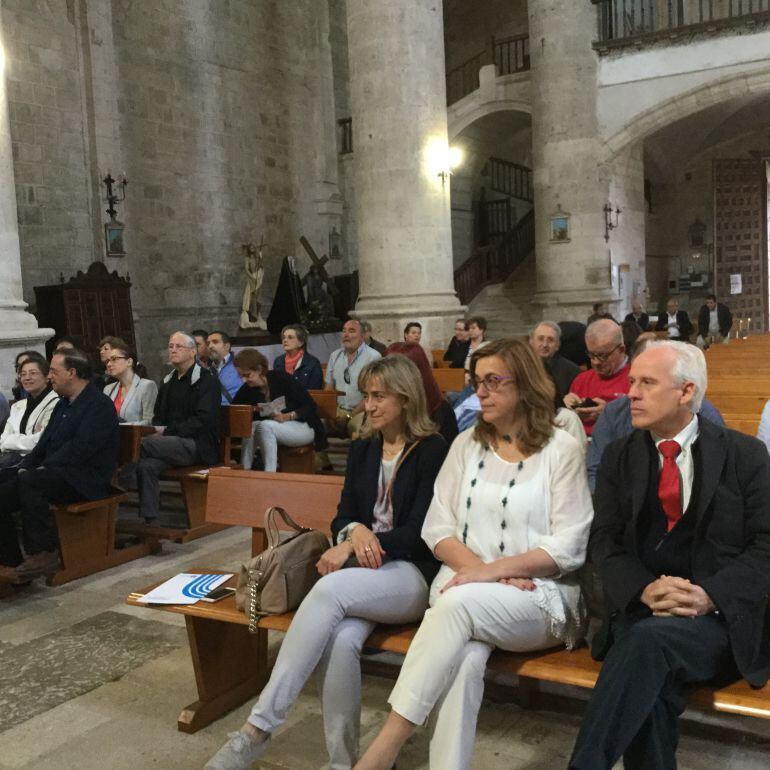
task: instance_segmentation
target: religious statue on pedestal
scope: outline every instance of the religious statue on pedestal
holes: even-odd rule
[[[244,252],[244,268],[246,276],[239,325],[241,329],[254,329],[267,330],[267,325],[261,314],[261,306],[259,295],[264,276],[262,249],[263,243],[258,247],[252,242],[241,245]]]

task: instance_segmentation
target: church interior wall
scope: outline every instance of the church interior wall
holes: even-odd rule
[[[2,0],[6,73],[23,273],[24,300],[34,308],[34,286],[58,283],[60,275],[69,276],[79,269],[85,269],[92,260],[92,240],[88,196],[81,69],[77,41],[76,20],[68,3],[31,4],[26,0]]]

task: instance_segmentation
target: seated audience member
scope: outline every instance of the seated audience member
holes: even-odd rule
[[[403,336],[404,342],[412,342],[418,344],[420,343],[422,330],[422,325],[418,322],[408,322],[404,329]]]
[[[606,303],[599,302],[592,305],[593,313],[587,318],[587,326],[589,326],[596,321],[604,319],[614,320],[613,316],[608,311]]]
[[[630,321],[624,321],[620,324],[624,346],[627,351],[631,351],[642,332],[640,328],[636,322],[632,320]]]
[[[770,399],[764,405],[758,429],[757,438],[765,444],[770,454]]]
[[[31,350],[27,350],[21,352],[16,355],[14,364],[15,368],[15,382],[12,388],[12,396],[14,401],[18,401],[26,398],[26,394],[20,382],[20,377],[19,377],[23,363],[32,356],[37,356],[41,355],[37,351]]]
[[[158,388],[154,381],[142,377],[135,371],[136,355],[124,344],[115,343],[110,349],[106,362],[106,373],[116,381],[104,387],[104,393],[112,400],[120,422],[148,425],[152,424]]]
[[[567,408],[574,409],[583,422],[587,435],[591,435],[594,423],[607,403],[628,392],[628,361],[623,342],[622,329],[617,323],[608,319],[602,319],[591,324],[586,331],[586,345],[592,368],[578,375],[573,382],[570,391],[564,398],[564,404]],[[587,400],[593,402],[581,406]]]
[[[191,336],[195,339],[196,345],[196,352],[197,362],[204,368],[209,368],[209,356],[207,340],[209,335],[208,331],[201,329],[196,329],[191,332]]]
[[[554,321],[542,321],[533,328],[530,334],[530,343],[535,352],[544,364],[547,372],[551,376],[556,388],[556,402],[558,406],[562,406],[564,397],[570,392],[570,387],[575,378],[581,371],[579,367],[571,361],[559,355],[561,328]]]
[[[470,343],[466,323],[464,319],[456,319],[454,329],[454,335],[450,341],[448,347],[443,356],[443,360],[449,362],[451,368],[463,368],[468,354],[468,350]]]
[[[487,327],[487,322],[485,318],[480,316],[468,318],[467,325],[469,346],[463,366],[468,374],[469,373],[471,356],[479,349],[488,344],[485,338]]]
[[[356,766],[359,770],[390,769],[404,743],[436,706],[435,727],[430,746],[430,766],[438,768],[470,768],[477,716],[481,702],[486,661],[495,647],[521,653],[565,644],[572,649],[583,637],[585,619],[579,584],[573,573],[583,565],[593,510],[585,476],[583,456],[576,440],[553,425],[554,388],[527,341],[497,339],[476,353],[471,360],[471,376],[483,409],[474,430],[461,434],[454,442],[436,481],[434,496],[422,530],[423,540],[443,564],[431,587],[430,606],[412,642],[389,700],[392,710],[379,734]]]
[[[700,308],[698,318],[698,335],[696,343],[701,349],[705,349],[711,344],[726,343],[729,339],[729,335],[733,322],[732,315],[728,307],[722,303],[717,302],[715,294],[709,294],[706,299],[705,304]]]
[[[0,486],[0,575],[6,580],[22,582],[56,571],[61,565],[58,549],[58,536],[54,517],[49,508],[50,503],[69,503],[84,499],[93,500],[105,497],[111,492],[110,482],[117,464],[118,452],[118,423],[114,408],[108,399],[89,382],[92,372],[86,355],[80,351],[69,351],[53,355],[49,371],[50,384],[60,398],[43,433],[32,450],[22,460],[16,477]],[[18,541],[13,515],[16,511],[20,513],[25,560]]]
[[[633,429],[631,408],[632,404],[630,399],[626,396],[621,396],[607,405],[595,423],[587,455],[587,465],[589,485],[593,493],[595,486],[597,473],[605,450],[611,443],[632,433]],[[724,421],[720,413],[709,401],[704,398],[701,403],[698,415],[719,426],[724,426]],[[655,338],[640,338],[633,350],[632,362]]]
[[[423,385],[417,367],[403,356],[396,355],[372,361],[362,369],[358,383],[368,416],[361,438],[352,443],[337,515],[331,525],[334,546],[323,554],[316,567],[322,576],[299,607],[281,645],[270,678],[246,722],[205,767],[215,770],[247,770],[267,749],[271,735],[285,720],[288,712],[315,668],[320,664],[322,711],[331,768],[350,768],[358,756],[361,698],[360,651],[377,623],[398,624],[419,621],[428,605],[428,587],[439,566],[419,535],[433,492],[434,483],[448,447],[427,414]]]
[[[558,324],[561,330],[560,355],[579,366],[586,366],[590,367],[590,362],[587,356],[585,340],[586,325],[576,321],[560,321]]]
[[[686,311],[678,309],[678,301],[671,297],[667,302],[666,311],[659,314],[656,329],[658,331],[667,331],[670,339],[688,341],[692,330],[692,325]]]
[[[588,704],[569,765],[574,770],[609,770],[623,755],[626,768],[675,768],[679,716],[685,708],[687,689],[694,684],[713,680],[728,681],[740,675],[753,687],[765,686],[770,672],[770,617],[767,604],[770,582],[770,458],[758,440],[696,417],[707,382],[705,358],[695,346],[666,341],[653,343],[633,361],[630,374],[633,434],[607,448],[598,473],[594,501],[596,512],[589,543],[589,556],[602,581],[609,605],[605,625],[593,641],[594,658],[605,661]]]
[[[32,451],[39,440],[59,399],[57,393],[53,391],[48,381],[49,363],[39,354],[30,350],[23,360],[19,377],[19,381],[26,395],[24,399],[15,402],[10,410],[10,414],[0,437],[0,468],[6,468],[18,465],[24,455]]]
[[[10,406],[6,397],[0,392],[0,431],[3,430],[10,414]]]
[[[439,432],[449,445],[458,434],[457,421],[453,409],[443,397],[424,349],[417,343],[392,343],[386,350],[386,355],[395,354],[406,356],[415,364],[420,372],[425,390],[428,413],[433,422],[437,424]]]
[[[58,338],[54,347],[54,353],[70,350],[74,350],[83,351],[83,340],[78,336],[73,336],[65,335]],[[89,359],[90,364],[90,357],[87,356]]]
[[[361,321],[360,323],[364,339],[367,345],[377,351],[382,356],[384,355],[386,346],[372,337],[372,325],[367,321]]]
[[[253,464],[255,443],[260,450],[265,471],[276,472],[279,446],[298,447],[313,443],[318,452],[324,450],[328,445],[315,403],[306,390],[284,371],[269,371],[267,359],[255,349],[243,349],[234,357],[235,367],[243,383],[233,399],[233,404],[264,405],[283,398],[283,406],[276,412],[263,416],[256,410],[252,427],[252,437],[243,442],[241,461],[245,469],[250,470]]]
[[[281,333],[282,346],[285,352],[274,359],[273,370],[287,374],[306,390],[323,390],[323,375],[321,363],[316,357],[307,352],[308,333],[304,326],[299,325],[285,326]]]
[[[648,314],[643,309],[639,300],[633,300],[632,305],[632,312],[626,315],[624,322],[633,321],[638,325],[642,332],[650,331],[650,319]]]
[[[159,478],[163,471],[170,467],[193,465],[215,465],[218,460],[221,391],[216,377],[196,362],[196,344],[194,338],[182,331],[171,334],[168,346],[169,362],[174,369],[163,379],[156,402],[153,422],[157,433],[142,438],[140,457],[135,469],[140,503],[140,514],[149,524],[158,518],[160,498]]]
[[[231,350],[231,339],[226,333],[219,331],[213,331],[208,335],[207,342],[209,354],[209,367],[218,379],[221,391],[221,404],[226,405],[232,402],[234,395],[240,388],[242,384],[235,367]]]
[[[360,432],[361,426],[365,415],[363,397],[358,388],[358,376],[366,364],[379,359],[381,355],[364,342],[361,324],[358,320],[353,319],[345,322],[342,331],[342,346],[331,354],[325,376],[326,388],[344,392],[337,399],[337,418],[347,421],[347,432],[351,436]]]

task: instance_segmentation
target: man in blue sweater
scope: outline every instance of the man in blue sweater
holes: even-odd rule
[[[226,333],[219,331],[214,331],[208,334],[207,343],[211,370],[217,375],[222,393],[221,398],[221,405],[227,405],[232,402],[233,397],[243,384],[236,370],[231,349],[231,338]]]

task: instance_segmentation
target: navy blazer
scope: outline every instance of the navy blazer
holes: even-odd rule
[[[290,376],[306,390],[320,390],[324,388],[322,369],[319,359],[305,351],[299,365]],[[286,374],[285,365],[285,354],[281,354],[274,359],[273,370]]]
[[[87,500],[94,500],[108,496],[111,492],[111,480],[118,463],[119,436],[118,417],[112,401],[92,384],[88,384],[72,403],[65,399],[60,399],[53,412],[51,418],[35,448],[22,460],[21,467],[31,469],[43,466],[55,471]]]
[[[419,568],[429,585],[441,566],[421,537],[422,526],[433,495],[434,482],[448,451],[448,444],[440,434],[432,434],[424,439],[409,454],[397,470],[392,489],[393,517],[393,530],[376,534],[387,556],[391,558],[411,561]],[[353,522],[358,522],[371,529],[377,494],[383,444],[379,438],[353,440],[349,451],[344,485],[336,516],[330,525],[334,542],[340,531]]]
[[[691,555],[692,580],[708,593],[727,625],[733,658],[742,676],[754,687],[762,687],[770,677],[770,461],[765,445],[754,438],[699,418],[698,455],[700,485],[690,515],[697,517]],[[641,561],[638,521],[648,495],[651,443],[647,431],[636,430],[628,436],[609,445],[603,455],[594,496],[595,513],[589,543],[589,556],[602,580],[612,613],[594,641],[594,654],[600,656],[612,644],[612,616],[638,610],[640,593],[656,578]]]

